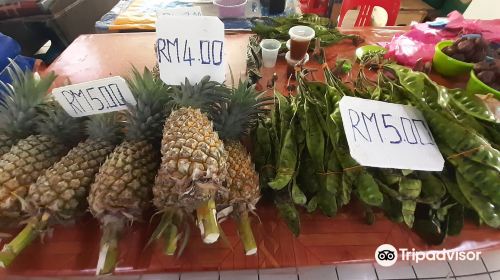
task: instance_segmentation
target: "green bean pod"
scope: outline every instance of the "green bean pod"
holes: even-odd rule
[[[431,173],[425,172],[420,172],[419,178],[421,181],[421,192],[419,202],[424,202],[438,207],[441,201],[446,194],[446,188],[443,182],[439,178],[435,176]]]
[[[492,203],[489,199],[485,197],[474,187],[472,183],[466,180],[461,174],[462,173],[457,172],[456,175],[458,185],[461,191],[465,197],[471,205],[476,211],[480,217],[485,223],[494,228],[500,228],[500,206]]]
[[[455,122],[442,117],[437,113],[423,106],[421,107],[434,135],[441,141],[445,143],[457,153],[461,153],[465,152],[464,156],[473,160],[491,167],[499,171],[500,173],[500,152],[492,147],[486,139]]]
[[[289,128],[286,133],[283,142],[280,153],[278,164],[277,174],[274,180],[268,183],[270,187],[276,190],[279,190],[285,187],[290,181],[294,175],[297,162],[297,147],[295,139],[291,128]]]
[[[325,140],[322,129],[319,123],[319,118],[316,114],[314,107],[311,103],[306,100],[304,103],[304,111],[306,118],[306,144],[308,151],[312,158],[316,168],[317,172],[324,172],[324,158]]]
[[[380,190],[378,185],[372,176],[367,171],[363,170],[358,175],[356,180],[354,184],[361,200],[365,203],[372,206],[380,206],[383,201],[383,196]]]
[[[448,92],[452,97],[452,102],[459,108],[464,112],[474,117],[481,119],[485,121],[492,122],[494,123],[496,121],[495,116],[488,108],[483,101],[473,94],[469,93],[462,90],[448,90]]]
[[[471,161],[467,159],[462,159],[457,166],[457,170],[466,180],[470,182],[474,182],[474,185],[480,186],[479,191],[484,195],[491,199],[493,203],[500,205],[500,173],[488,167]]]
[[[292,199],[295,204],[302,205],[302,206],[306,204],[307,203],[307,199],[305,195],[299,187],[296,181],[294,180],[293,180],[291,193]]]
[[[325,186],[328,191],[334,194],[338,193],[341,188],[342,170],[339,160],[338,160],[336,152],[332,150],[329,155],[328,157],[326,174],[324,175],[325,181]]]
[[[403,177],[399,183],[399,193],[402,197],[402,213],[404,222],[408,225],[409,228],[413,227],[414,218],[414,214],[416,207],[416,200],[420,195],[422,188],[422,181],[420,180]]]

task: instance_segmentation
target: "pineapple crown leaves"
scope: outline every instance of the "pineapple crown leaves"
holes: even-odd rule
[[[53,72],[42,78],[37,74],[29,70],[23,71],[14,61],[10,60],[10,65],[7,70],[12,80],[11,84],[6,84],[0,81],[0,94],[3,98],[0,102],[0,132],[14,138],[18,139],[27,137],[35,128],[40,116],[41,111],[41,107],[46,101],[46,94],[56,77]]]
[[[112,143],[116,143],[121,140],[121,136],[122,126],[118,119],[118,113],[112,112],[108,113],[90,116],[86,123],[86,133],[90,139],[100,139]]]
[[[171,95],[172,97],[170,104],[172,108],[185,107],[191,107],[197,109],[199,109],[210,116],[216,115],[220,109],[220,105],[228,101],[230,90],[223,84],[210,80],[210,76],[206,76],[201,79],[201,81],[192,85],[186,77],[185,83],[180,85],[180,87],[175,87]]]
[[[57,138],[61,142],[69,146],[81,141],[84,135],[83,123],[86,118],[74,118],[68,115],[62,107],[58,103],[52,102],[47,104],[38,124],[38,132],[41,134]]]
[[[163,122],[170,111],[167,104],[170,99],[168,93],[170,88],[164,84],[161,80],[154,78],[152,73],[146,66],[142,74],[133,66],[132,77],[127,80],[132,93],[137,101],[136,105],[128,105],[129,110],[126,113],[126,138],[130,140],[144,140],[155,141],[161,138],[163,126]]]
[[[262,114],[268,111],[264,107],[272,104],[273,97],[264,97],[264,92],[259,92],[255,89],[255,85],[250,85],[248,81],[243,82],[240,80],[237,88],[233,88],[232,93],[227,102],[222,103],[220,113],[214,116],[214,126],[222,140],[237,140],[243,135],[249,134],[252,128],[254,128]]]

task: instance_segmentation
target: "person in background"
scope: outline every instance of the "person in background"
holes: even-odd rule
[[[11,83],[11,78],[8,74],[6,68],[10,63],[10,59],[14,61],[23,69],[28,69],[32,70],[35,64],[35,58],[26,57],[21,55],[21,48],[19,44],[15,40],[10,37],[0,33],[0,81],[7,83]],[[0,99],[2,98],[0,95]]]

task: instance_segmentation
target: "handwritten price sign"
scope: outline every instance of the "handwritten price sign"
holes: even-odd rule
[[[339,104],[344,128],[350,150],[351,156],[363,166],[433,171],[442,171],[444,160],[436,144],[422,113],[414,107],[351,97],[343,97]]]
[[[224,24],[216,17],[194,16],[179,16],[159,15],[157,22],[157,60],[159,64],[161,78],[165,83],[177,85],[183,83],[186,77],[193,81],[198,81],[206,75],[210,75],[212,80],[223,82],[225,78],[224,47]]]
[[[188,7],[168,8],[164,9],[157,12],[157,18],[164,15],[171,16],[202,16],[202,12],[200,7],[199,6],[196,6],[192,7]]]
[[[135,105],[136,102],[125,80],[118,76],[116,76],[83,83],[70,85],[63,87],[55,88],[52,93],[58,102],[70,116],[75,117],[85,116],[127,109],[127,104]]]

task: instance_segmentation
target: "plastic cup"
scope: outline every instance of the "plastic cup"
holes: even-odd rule
[[[263,39],[260,44],[260,46],[262,50],[263,66],[267,68],[271,68],[275,67],[278,53],[281,46],[281,44],[278,40],[272,39]]]
[[[247,0],[213,0],[213,5],[217,6],[218,8],[219,14],[219,18],[235,18],[244,17],[245,15],[245,9],[247,2]]]
[[[310,42],[315,36],[315,31],[311,27],[305,26],[295,26],[289,29],[289,33],[291,41],[290,47],[291,55],[291,59],[295,60],[299,60],[303,58],[307,52]]]
[[[309,54],[308,56],[307,52],[303,58],[299,60],[295,60],[291,58],[291,51],[288,51],[285,56],[285,58],[287,62],[287,77],[292,77],[292,79],[295,79],[295,67],[298,66],[305,65],[309,60]]]

